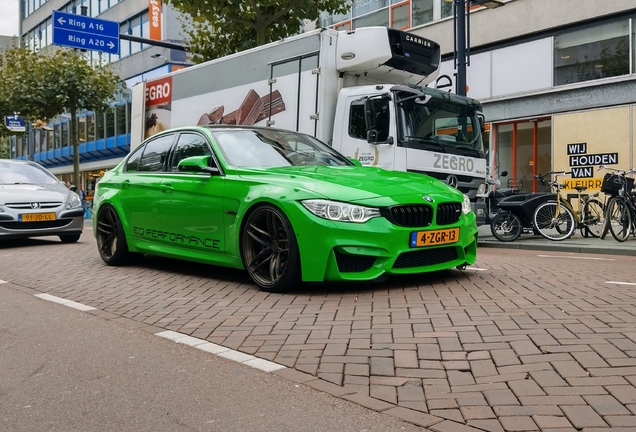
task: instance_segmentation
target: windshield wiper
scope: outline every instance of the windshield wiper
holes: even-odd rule
[[[427,145],[431,145],[433,146],[441,152],[446,153],[448,152],[444,146],[439,142],[437,138],[431,137],[425,137],[409,136],[404,138],[407,141],[413,141]]]

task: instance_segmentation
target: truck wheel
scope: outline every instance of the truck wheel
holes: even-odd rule
[[[521,235],[522,229],[522,225],[520,219],[515,214],[508,212],[499,212],[492,220],[490,226],[493,236],[498,240],[504,242],[511,242],[517,239]]]
[[[243,263],[252,280],[263,290],[280,292],[289,289],[300,281],[300,260],[298,246],[293,229],[288,219],[282,211],[276,207],[266,204],[258,207],[249,213],[243,227],[241,237],[241,248]]]

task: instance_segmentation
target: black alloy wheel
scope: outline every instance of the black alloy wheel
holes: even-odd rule
[[[104,262],[108,265],[115,266],[133,263],[143,256],[143,254],[129,252],[125,238],[125,234],[122,227],[121,222],[114,208],[109,205],[105,205],[100,208],[97,220],[96,240],[99,253]]]
[[[266,204],[258,207],[247,216],[241,235],[241,249],[244,266],[252,279],[261,289],[269,291],[285,291],[300,281],[300,261],[298,247],[293,229],[288,219],[282,211],[276,207]]]

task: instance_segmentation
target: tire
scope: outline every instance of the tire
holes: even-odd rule
[[[521,235],[522,229],[522,225],[520,219],[515,214],[508,212],[501,212],[496,214],[492,220],[490,226],[491,231],[494,237],[501,242],[511,242],[516,240]]]
[[[582,224],[584,225],[581,229],[582,233],[585,232],[584,236],[591,236],[598,239],[602,234],[604,221],[604,208],[602,203],[598,200],[592,199],[585,203],[582,212]]]
[[[295,234],[289,220],[281,210],[269,204],[265,204],[257,207],[246,216],[241,235],[241,252],[243,263],[251,279],[262,289],[266,291],[281,292],[289,289],[300,282],[300,257]]]
[[[623,242],[628,238],[631,230],[632,222],[631,213],[624,200],[616,196],[609,201],[607,211],[607,216],[609,219],[609,230],[616,241]]]
[[[119,217],[113,207],[109,205],[104,205],[99,210],[97,217],[96,241],[99,253],[103,261],[110,266],[118,266],[137,262],[144,254],[130,252],[126,240],[124,231]]]
[[[75,234],[71,235],[60,235],[59,237],[62,243],[75,243],[80,239],[81,235],[82,234]]]
[[[556,201],[548,201],[538,206],[534,213],[533,217],[534,225],[541,236],[549,240],[558,241],[564,240],[570,237],[573,233],[576,227],[575,218],[571,211],[562,204],[558,205]],[[557,207],[559,210],[559,214],[557,214]]]

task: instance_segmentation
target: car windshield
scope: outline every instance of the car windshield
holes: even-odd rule
[[[0,161],[0,184],[58,184],[59,180],[38,165],[25,163],[3,162]]]
[[[276,130],[259,129],[255,130],[215,130],[214,136],[224,157],[230,166],[255,168],[262,167],[310,166],[337,166],[352,165],[351,161],[330,147],[310,136],[298,133]]]

